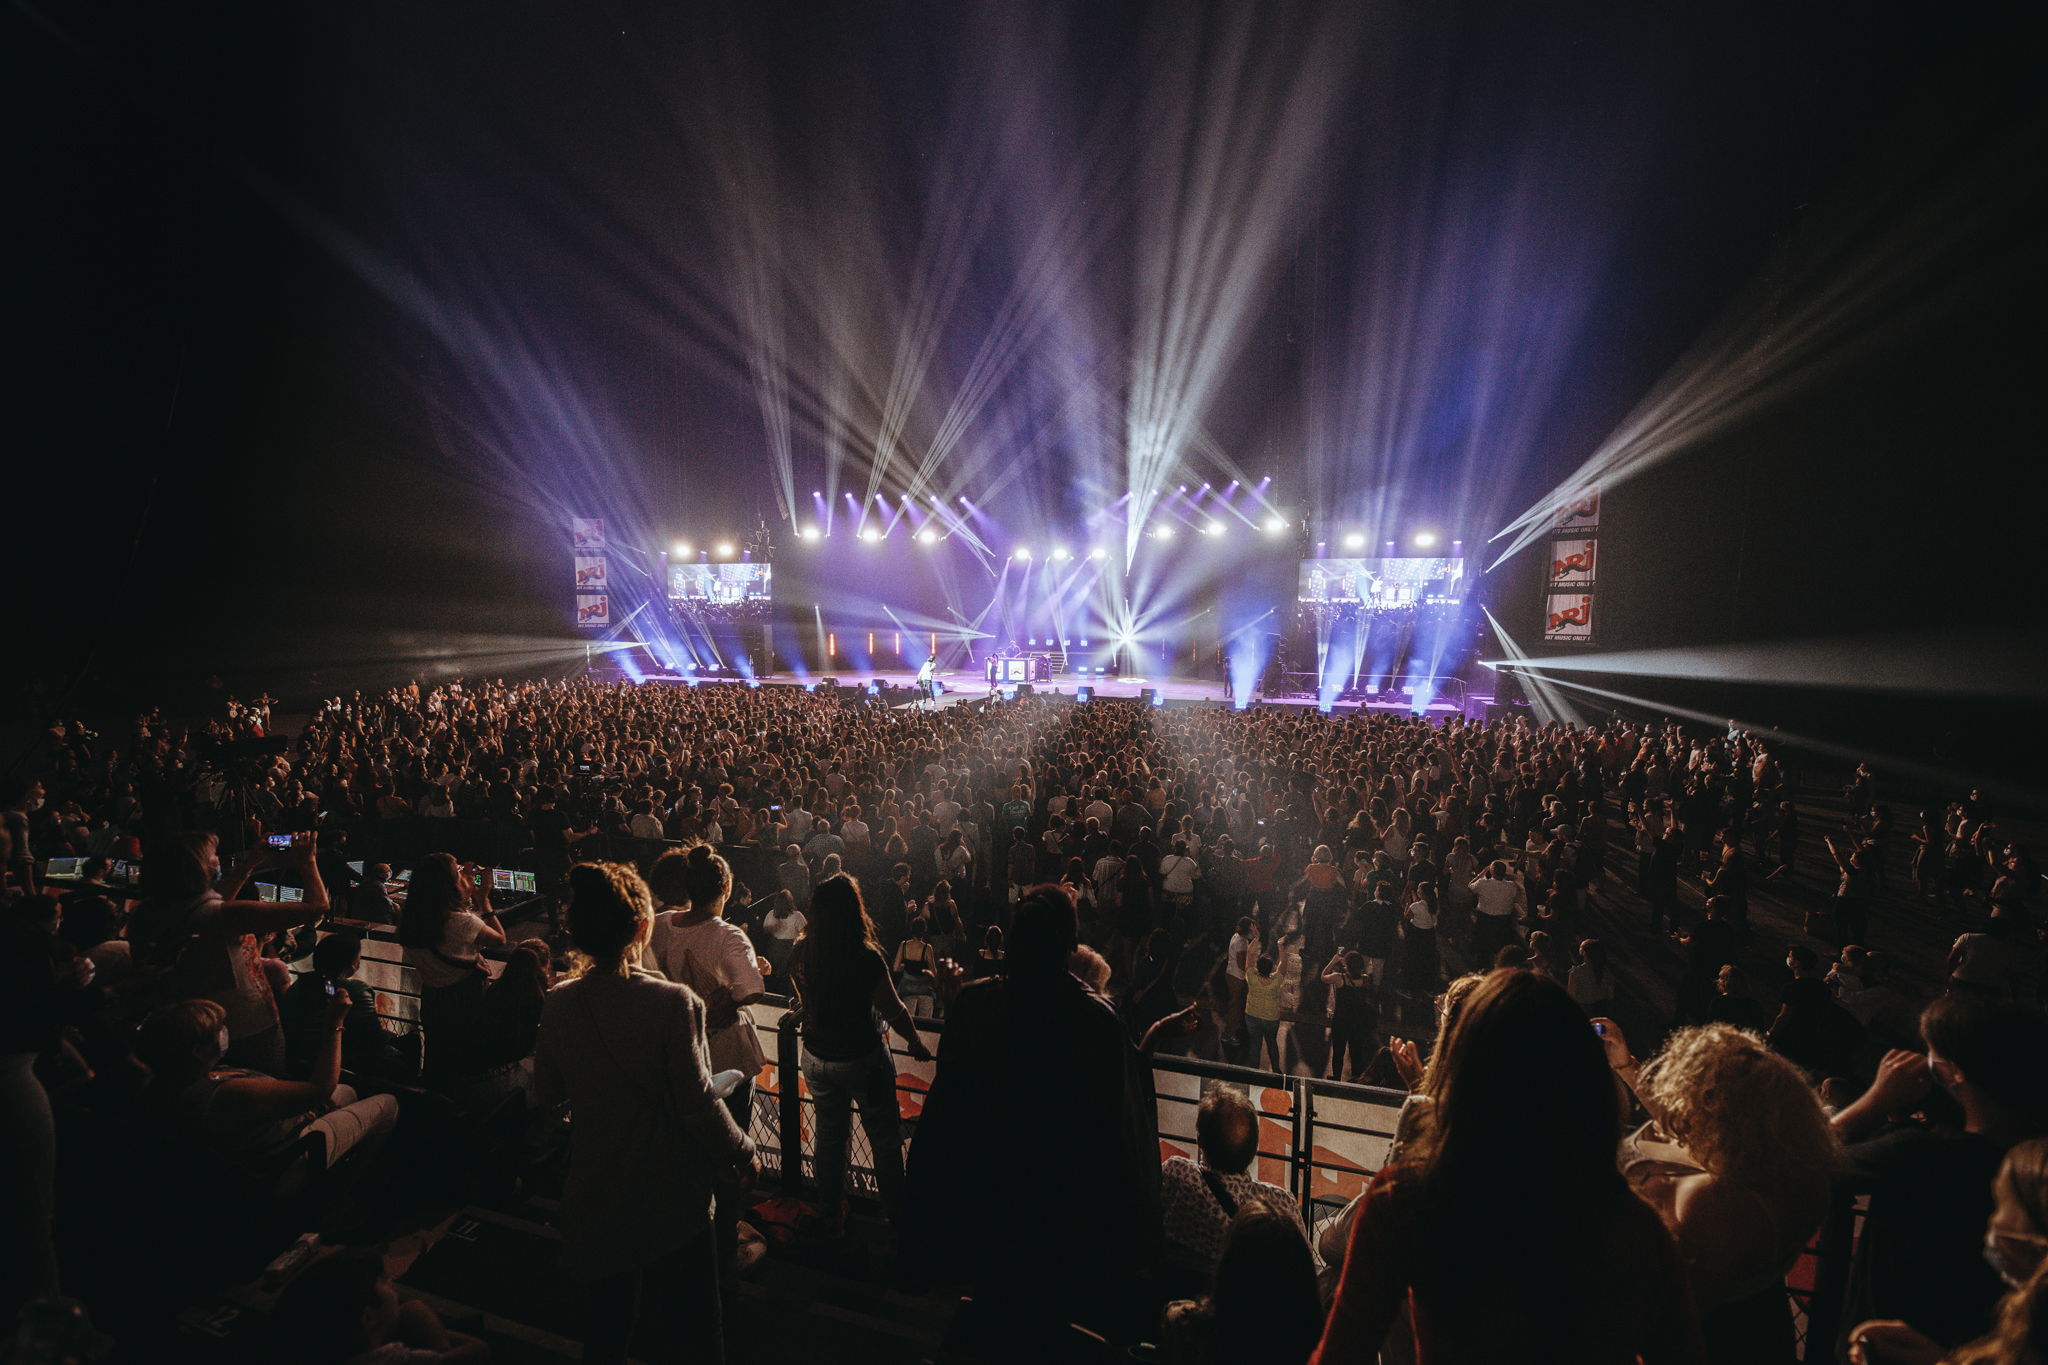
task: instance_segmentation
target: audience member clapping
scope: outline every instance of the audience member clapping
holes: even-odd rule
[[[1717,1023],[1678,1031],[1640,1070],[1618,1024],[1604,1018],[1596,1021],[1610,1061],[1654,1119],[1630,1137],[1623,1146],[1623,1171],[1640,1196],[1656,1209],[1677,1239],[1712,1360],[1721,1365],[1791,1360],[1795,1344],[1784,1292],[1785,1274],[1826,1216],[1833,1178],[1842,1164],[1839,1144],[1815,1093],[1795,1065],[1771,1052],[1757,1035]]]

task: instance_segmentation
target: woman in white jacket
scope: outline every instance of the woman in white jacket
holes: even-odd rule
[[[689,988],[641,971],[634,965],[651,932],[652,908],[646,884],[629,866],[585,863],[570,869],[569,933],[590,964],[579,976],[550,991],[543,1009],[534,1067],[541,1103],[569,1102],[576,1131],[561,1218],[563,1269],[588,1292],[590,1318],[583,1337],[585,1362],[624,1362],[647,1278],[660,1287],[644,1301],[660,1317],[668,1353],[695,1361],[722,1362],[721,1310],[712,1216],[714,1183],[729,1180],[750,1188],[761,1169],[753,1145],[714,1093],[702,1000]]]

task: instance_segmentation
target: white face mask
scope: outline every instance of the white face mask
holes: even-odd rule
[[[220,1030],[218,1036],[218,1048],[216,1057],[213,1061],[215,1065],[224,1060],[229,1050],[230,1040],[227,1029],[223,1026]]]

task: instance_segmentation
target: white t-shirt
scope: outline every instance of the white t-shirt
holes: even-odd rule
[[[1198,865],[1193,858],[1169,854],[1161,863],[1164,891],[1171,895],[1192,895]]]
[[[1436,918],[1425,901],[1419,900],[1407,906],[1407,921],[1419,930],[1431,930],[1435,928]]]
[[[475,962],[481,959],[476,943],[480,931],[486,927],[478,916],[468,911],[459,911],[449,917],[439,949],[441,956]],[[438,988],[459,984],[466,974],[465,969],[446,964],[434,952],[422,949],[406,948],[406,960],[418,971],[422,988]]]
[[[668,910],[655,917],[645,958],[672,981],[687,985],[705,999],[721,987],[735,999],[765,991],[751,942],[742,928],[718,917],[689,926],[678,923],[684,912]],[[744,1008],[735,1024],[708,1035],[713,1070],[737,1069],[751,1073],[759,1053],[751,1017]]]
[[[1480,914],[1499,917],[1512,916],[1523,897],[1520,887],[1512,880],[1481,877],[1470,884],[1478,903],[1477,909]]]
[[[1241,980],[1245,978],[1245,961],[1250,941],[1240,934],[1234,934],[1230,940],[1226,960],[1226,972],[1227,976]]]
[[[779,941],[794,942],[802,932],[808,921],[801,911],[793,911],[785,918],[777,918],[771,914],[763,922],[772,937]]]

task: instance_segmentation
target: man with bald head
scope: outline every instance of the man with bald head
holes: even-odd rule
[[[1284,1188],[1257,1180],[1256,1165],[1259,1143],[1259,1115],[1245,1091],[1231,1084],[1210,1081],[1198,1106],[1195,1123],[1199,1162],[1182,1156],[1169,1157],[1161,1167],[1161,1197],[1166,1263],[1174,1269],[1206,1280],[1220,1255],[1229,1224],[1244,1200],[1261,1196],[1302,1220],[1298,1201]]]

